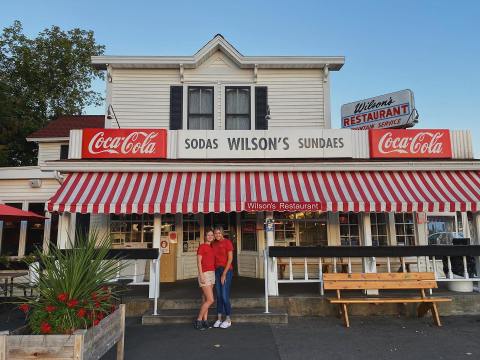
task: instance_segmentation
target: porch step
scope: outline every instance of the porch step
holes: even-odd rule
[[[162,310],[189,310],[187,309],[194,310],[192,309],[198,310],[201,303],[201,299],[164,299],[160,298],[158,304],[158,308]],[[264,297],[260,297],[256,298],[231,298],[231,303],[233,308],[260,308],[265,306],[265,301]],[[212,308],[215,308],[215,302],[212,306]],[[153,300],[152,302],[152,310],[153,308]]]
[[[232,323],[256,323],[279,324],[288,324],[288,314],[284,311],[273,309],[267,314],[264,313],[264,308],[234,308],[234,312],[232,315]],[[174,310],[159,310],[159,314],[155,316],[150,312],[142,316],[142,324],[145,325],[172,324],[191,324],[197,315],[198,309],[178,309]],[[215,321],[216,317],[213,313],[209,318],[210,321]]]

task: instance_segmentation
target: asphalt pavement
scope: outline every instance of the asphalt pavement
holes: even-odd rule
[[[195,331],[191,326],[182,324],[172,325],[142,326],[139,319],[127,318],[125,353],[126,359],[209,359],[249,360],[290,359],[326,359],[330,360],[387,359],[415,360],[446,359],[480,359],[480,316],[455,316],[442,318],[444,326],[440,328],[433,326],[430,318],[420,319],[397,317],[371,317],[351,317],[351,328],[347,329],[342,326],[340,320],[328,317],[302,318],[289,317],[289,325],[247,324],[235,324],[229,329],[211,329],[203,331]],[[103,360],[115,359],[113,349]]]

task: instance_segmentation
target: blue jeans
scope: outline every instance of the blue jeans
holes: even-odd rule
[[[231,314],[230,291],[233,274],[233,270],[228,270],[225,282],[222,286],[221,281],[221,277],[224,271],[224,267],[218,267],[215,271],[215,280],[217,308],[217,314],[221,314],[226,316],[230,316]]]

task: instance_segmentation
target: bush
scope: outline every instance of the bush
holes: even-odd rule
[[[107,254],[111,246],[111,242],[109,236],[101,237],[94,231],[89,235],[78,234],[75,246],[69,250],[52,249],[48,255],[39,252],[37,255],[43,267],[38,280],[38,299],[27,299],[18,307],[26,313],[29,326],[33,334],[70,334],[79,329],[97,325],[102,319],[115,310],[118,297],[118,290],[108,282],[115,277],[121,266],[119,259],[107,260]]]

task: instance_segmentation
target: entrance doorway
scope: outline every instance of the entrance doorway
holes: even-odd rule
[[[224,231],[224,237],[229,239],[233,244],[235,250],[233,254],[233,263],[234,273],[238,274],[237,250],[238,248],[237,244],[236,217],[236,213],[209,213],[204,215],[204,226],[205,230],[210,228],[214,228],[218,226],[223,227]]]

